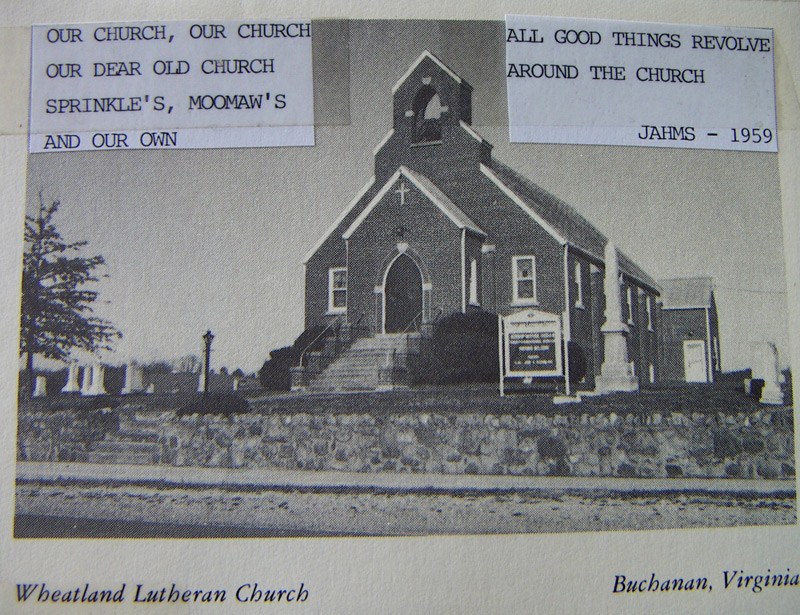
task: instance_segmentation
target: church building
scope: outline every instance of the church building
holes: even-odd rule
[[[472,128],[472,87],[434,55],[425,51],[393,87],[393,126],[375,149],[374,174],[305,257],[305,327],[334,322],[357,324],[373,337],[415,331],[445,315],[479,308],[500,315],[530,309],[560,316],[573,359],[582,361],[586,370],[577,388],[592,389],[603,360],[602,326],[604,319],[603,272],[606,237],[587,221],[576,210],[493,157],[492,146]],[[659,380],[658,299],[661,289],[655,280],[622,253],[618,254],[623,315],[628,324],[628,357],[641,387]]]

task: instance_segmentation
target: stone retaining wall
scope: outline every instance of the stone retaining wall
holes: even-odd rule
[[[381,417],[364,414],[247,414],[228,417],[192,415],[178,419],[173,412],[146,412],[140,407],[129,405],[106,411],[82,412],[21,413],[19,420],[18,453],[19,460],[92,460],[92,452],[102,450],[105,461],[119,449],[121,464],[126,450],[147,441],[155,446],[152,462],[180,466],[221,467],[250,467],[367,472],[423,472],[455,474],[565,475],[586,476],[787,478],[795,475],[792,409],[765,409],[748,415],[662,414],[620,416],[613,413],[544,415],[432,414],[397,414]]]

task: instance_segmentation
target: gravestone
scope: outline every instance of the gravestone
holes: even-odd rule
[[[79,366],[75,361],[68,364],[67,378],[65,385],[61,390],[61,393],[69,394],[80,393],[81,388],[79,382]]]
[[[104,384],[105,377],[104,370],[104,366],[98,362],[91,366],[91,379],[89,389],[83,394],[89,396],[98,396],[107,394]]]
[[[47,381],[45,375],[37,375],[35,379],[34,389],[33,393],[33,397],[43,397],[47,395],[46,389]]]
[[[125,367],[125,381],[124,386],[120,393],[124,395],[141,392],[145,390],[144,383],[144,369],[133,361],[129,361]]]
[[[764,385],[761,391],[760,403],[772,405],[783,405],[784,401],[783,394],[780,387],[780,373],[778,353],[775,343],[767,342],[757,342],[752,345],[753,355],[752,380],[763,380]]]

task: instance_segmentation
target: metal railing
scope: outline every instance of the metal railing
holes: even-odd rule
[[[304,362],[305,356],[310,349],[332,329],[334,336],[338,336],[338,331],[344,323],[343,322],[344,316],[340,316],[335,319],[324,329],[308,344],[304,348],[299,357],[298,366],[304,366]],[[362,312],[358,319],[354,323],[350,325],[351,335],[357,337],[360,324],[366,315],[366,312]],[[335,351],[336,356],[340,353],[339,345],[337,340]],[[352,336],[350,341],[352,342]]]
[[[412,319],[401,332],[402,333],[407,333],[409,329],[413,325],[414,325],[418,318],[419,318],[423,315],[423,311],[419,311]],[[418,326],[415,330],[419,330]]]
[[[414,317],[406,326],[400,333],[407,333],[409,330],[417,321],[423,314],[424,311],[421,311],[414,316]],[[441,316],[443,312],[443,308],[439,307],[437,310],[436,315],[427,324],[432,324],[436,323]],[[416,331],[420,331],[420,325],[425,324],[421,321],[419,326],[415,327]]]
[[[340,316],[336,318],[324,329],[307,345],[305,347],[301,353],[299,359],[298,366],[303,366],[304,359],[307,352],[313,345],[317,342],[330,330],[334,329],[338,324],[339,326],[342,317]]]
[[[354,331],[358,331],[360,323],[364,318],[366,316],[366,312],[362,312],[361,314],[354,324],[351,325],[351,329]]]

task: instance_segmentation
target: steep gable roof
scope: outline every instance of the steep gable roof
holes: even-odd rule
[[[662,297],[664,309],[706,308],[711,306],[711,301],[713,290],[713,281],[711,277],[693,277],[691,278],[680,278],[661,280],[660,282],[663,289]]]
[[[392,89],[392,93],[395,93],[400,87],[409,77],[423,60],[427,58],[433,62],[459,84],[464,83],[461,77],[458,75],[438,58],[426,49],[411,65],[403,75],[395,84]],[[467,86],[471,87],[468,83]]]
[[[542,220],[558,235],[566,239],[566,242],[602,262],[607,238],[573,208],[533,182],[524,177],[509,167],[493,158],[491,169],[500,180],[515,194]],[[619,252],[619,266],[621,271],[654,290],[660,291],[659,284],[623,253]]]
[[[337,228],[342,224],[351,212],[354,212],[359,209],[359,205],[373,188],[375,182],[375,178],[373,175],[352,200],[315,244],[306,254],[303,259],[304,264],[308,262]]]
[[[466,229],[485,237],[486,233],[476,224],[459,208],[428,178],[403,166],[401,166],[375,195],[369,203],[356,218],[342,236],[344,239],[348,239],[368,216],[385,195],[401,176],[405,177],[413,184],[460,229]]]
[[[486,237],[486,233],[457,206],[427,177],[419,173],[401,166],[404,173],[416,182],[429,199],[433,200],[437,205],[459,228],[464,228]]]

